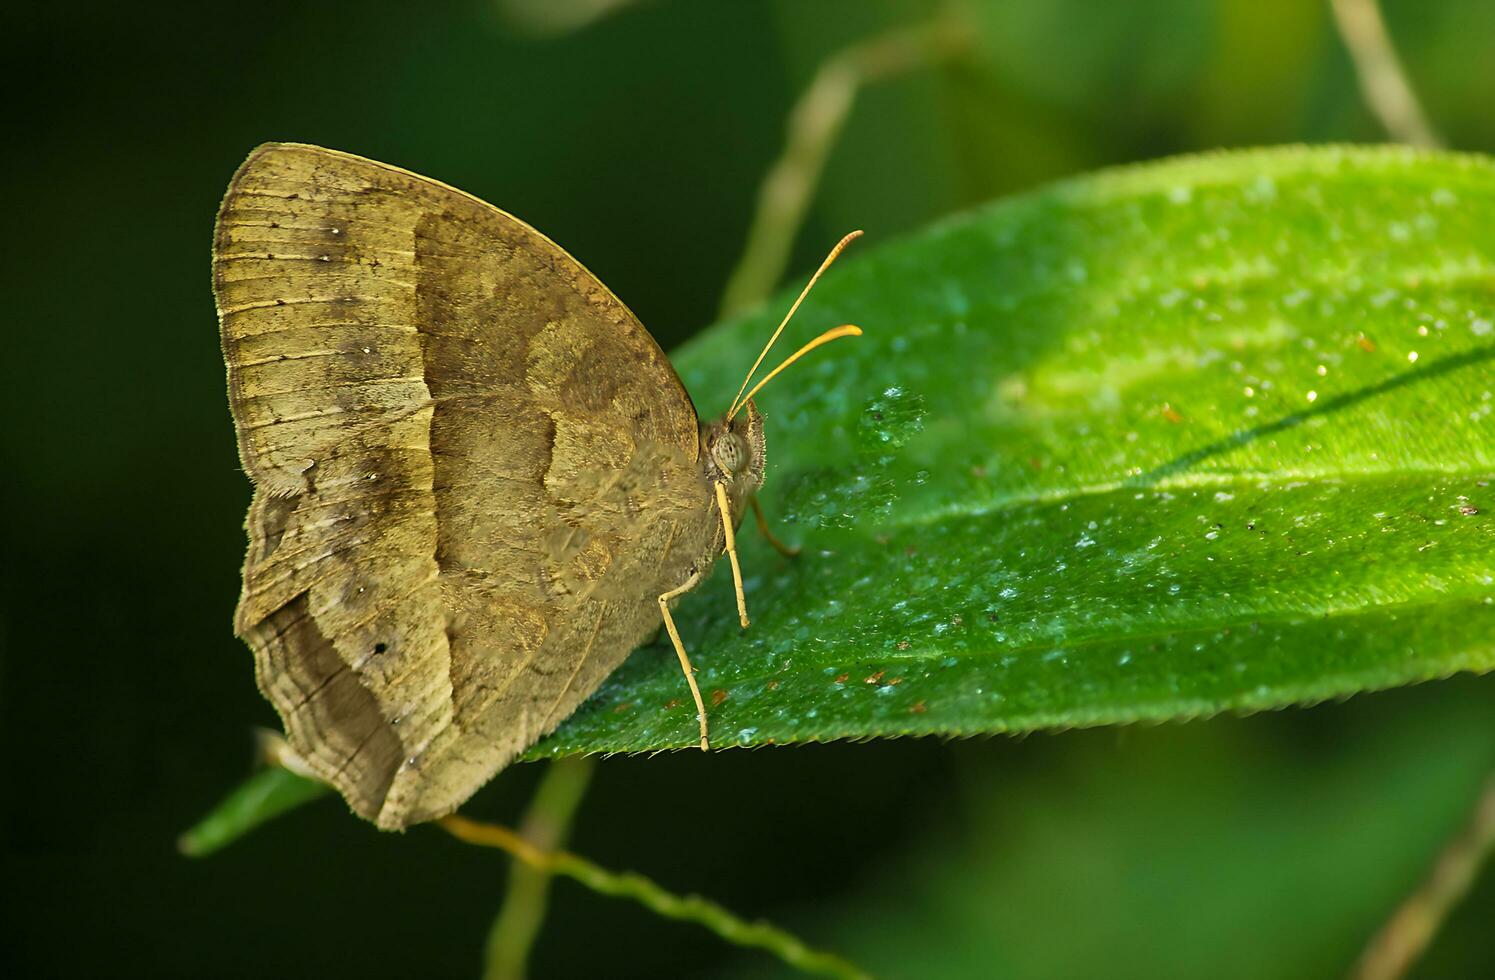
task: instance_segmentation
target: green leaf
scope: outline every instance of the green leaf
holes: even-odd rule
[[[833,270],[798,314],[795,335],[856,321],[868,335],[821,351],[764,390],[771,462],[764,504],[806,548],[797,562],[777,558],[748,527],[740,536],[753,628],[740,631],[725,573],[680,601],[677,621],[707,695],[715,747],[914,734],[969,734],[1181,718],[1302,703],[1495,666],[1495,421],[1495,166],[1488,159],[1383,148],[1289,148],[1181,159],[1078,179],[952,220]],[[529,756],[686,747],[696,741],[690,698],[666,644],[638,650],[583,709]],[[704,414],[722,410],[788,301],[708,331],[676,359]]]
[[[331,792],[326,784],[301,776],[278,766],[271,766],[258,771],[238,787],[197,824],[178,839],[178,850],[187,857],[204,857],[224,847],[271,819]]]

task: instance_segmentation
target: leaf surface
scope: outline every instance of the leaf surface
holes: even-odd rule
[[[725,572],[679,602],[677,619],[707,695],[715,747],[918,734],[955,735],[1174,719],[1308,702],[1495,666],[1495,436],[1495,168],[1488,159],[1385,148],[1282,148],[1180,159],[1088,176],[967,214],[847,262],[825,278],[795,320],[802,336],[844,321],[862,324],[867,337],[829,347],[764,390],[770,461],[764,506],[806,550],[797,562],[781,560],[746,526],[740,536],[753,628],[739,630]],[[667,643],[641,649],[582,710],[529,756],[686,747],[695,743],[691,705]],[[783,299],[704,333],[675,359],[703,414],[724,407],[788,300]]]

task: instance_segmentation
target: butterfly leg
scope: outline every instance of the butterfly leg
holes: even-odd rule
[[[746,608],[745,597],[741,571],[735,545],[735,533],[726,488],[724,482],[717,482],[715,486],[716,496],[725,534],[725,550],[730,560],[741,626],[748,629],[750,623]]]
[[[673,599],[695,587],[701,579],[701,571],[696,571],[681,586],[659,595],[658,600],[665,627],[673,644],[696,706],[700,728],[700,746],[703,751],[709,749],[707,719],[703,700],[694,675],[695,671],[689,659],[671,615],[669,604]]]
[[[799,557],[800,547],[786,545],[775,536],[770,529],[761,506],[755,495],[750,501],[758,530],[772,546],[782,555],[789,558]]]

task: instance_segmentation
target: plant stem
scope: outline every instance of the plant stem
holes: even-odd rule
[[[602,894],[632,899],[659,915],[702,925],[734,945],[764,949],[802,972],[851,980],[865,980],[868,975],[846,960],[829,953],[813,949],[788,932],[764,922],[747,922],[716,903],[696,895],[675,895],[638,873],[609,871],[566,851],[541,849],[508,828],[452,815],[439,820],[438,825],[456,838],[470,844],[501,849],[528,866],[548,873],[569,877]]]
[[[1404,975],[1426,949],[1449,914],[1473,884],[1481,867],[1495,848],[1495,773],[1487,779],[1467,826],[1445,846],[1424,883],[1403,902],[1368,945],[1362,955],[1354,975],[1359,980],[1393,980]]]
[[[1363,97],[1393,139],[1416,146],[1438,147],[1444,144],[1424,113],[1395,50],[1376,0],[1330,0],[1337,27],[1352,57]]]
[[[504,902],[489,932],[485,949],[484,980],[523,980],[530,952],[545,918],[552,875],[548,870],[517,862],[511,866]],[[522,837],[540,851],[554,851],[566,843],[576,811],[585,796],[594,768],[593,757],[580,756],[558,759],[549,764],[520,827]]]
[[[785,148],[764,177],[744,250],[727,281],[719,311],[724,317],[763,300],[780,281],[789,261],[790,251],[834,143],[849,114],[857,92],[864,85],[944,60],[966,49],[968,39],[966,27],[947,8],[931,20],[911,28],[904,27],[849,46],[826,59],[789,113]]]

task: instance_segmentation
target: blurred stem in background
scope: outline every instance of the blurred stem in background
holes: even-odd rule
[[[464,843],[501,849],[525,865],[548,876],[555,874],[567,876],[602,894],[633,899],[661,916],[700,924],[736,946],[759,948],[778,956],[785,963],[807,973],[853,980],[862,980],[869,975],[840,957],[809,947],[793,935],[764,922],[747,922],[716,903],[696,895],[681,896],[670,893],[640,874],[611,872],[578,856],[561,850],[547,851],[535,847],[524,838],[506,828],[452,815],[438,821],[439,826]]]
[[[1350,52],[1363,98],[1394,140],[1417,146],[1437,148],[1445,145],[1428,119],[1409,81],[1389,35],[1376,0],[1329,0],[1338,30]]]
[[[1405,900],[1366,948],[1355,972],[1356,980],[1393,980],[1404,975],[1426,950],[1451,911],[1468,892],[1495,846],[1495,772],[1487,778],[1468,825],[1440,853],[1424,883]]]
[[[784,276],[795,237],[799,231],[828,158],[861,86],[954,58],[969,48],[970,30],[950,5],[925,23],[904,27],[852,44],[824,61],[789,113],[784,150],[769,170],[761,184],[745,247],[729,278],[718,311],[723,318],[763,300]]]
[[[523,980],[531,949],[546,915],[552,872],[542,866],[516,861],[511,867],[504,902],[490,930],[486,944],[484,980]],[[551,852],[563,847],[568,839],[576,812],[584,797],[594,771],[594,760],[590,757],[571,757],[551,761],[519,828],[519,835],[538,851]]]

